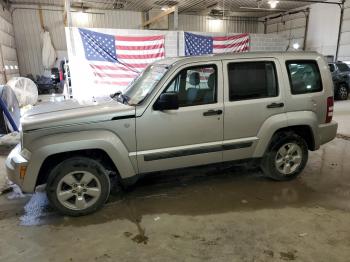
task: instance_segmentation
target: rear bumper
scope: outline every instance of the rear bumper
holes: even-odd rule
[[[330,122],[332,123],[322,124],[318,126],[319,132],[319,144],[321,145],[326,143],[332,140],[336,137],[338,125],[338,123],[334,121]]]
[[[16,184],[23,190],[23,188],[24,178],[20,176],[20,171],[21,167],[27,167],[28,163],[28,162],[20,153],[21,149],[21,145],[19,144],[13,149],[7,158],[5,163],[6,167],[7,176],[12,182]]]

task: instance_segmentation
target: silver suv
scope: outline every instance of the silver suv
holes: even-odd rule
[[[251,53],[193,57],[169,58],[152,64],[122,93],[117,93],[111,98],[97,100],[87,105],[73,100],[36,106],[22,118],[22,141],[10,154],[6,162],[9,177],[26,192],[33,192],[38,185],[46,184],[47,195],[52,205],[63,214],[74,216],[83,215],[93,212],[102,206],[109,196],[111,189],[118,190],[135,181],[138,175],[158,171],[247,159],[258,160],[265,175],[276,180],[288,180],[294,178],[302,172],[308,160],[308,150],[313,151],[336,136],[337,123],[332,122],[333,106],[333,83],[327,64],[321,55],[314,53]]]

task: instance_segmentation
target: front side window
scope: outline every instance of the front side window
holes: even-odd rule
[[[235,101],[251,99],[255,99],[278,96],[278,86],[276,72],[274,63],[269,61],[259,61],[255,62],[247,62],[229,63],[228,66],[229,92],[229,101]]]
[[[217,69],[215,65],[207,65],[201,66],[191,67],[184,69],[178,73],[175,77],[170,83],[165,90],[165,92],[174,92],[178,94],[179,104],[180,107],[216,103],[217,99]]]
[[[286,63],[290,82],[291,88],[291,94],[302,94],[309,93],[318,92],[322,91],[322,84],[320,72],[316,61],[312,60],[300,60],[296,61],[287,61]]]

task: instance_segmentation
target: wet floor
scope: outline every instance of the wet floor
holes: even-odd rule
[[[345,136],[337,139],[315,152],[310,152],[310,157],[307,167],[301,176],[293,181],[283,182],[276,182],[264,177],[259,169],[249,164],[245,164],[220,167],[208,167],[188,169],[154,174],[144,177],[134,186],[119,196],[111,196],[105,207],[96,214],[78,219],[62,217],[51,209],[44,192],[38,192],[31,196],[27,196],[29,200],[24,207],[12,210],[12,215],[19,216],[19,223],[24,226],[39,225],[69,225],[80,226],[103,223],[110,220],[125,219],[132,221],[142,220],[142,216],[163,213],[174,215],[195,216],[199,215],[218,214],[234,211],[247,210],[269,209],[287,207],[323,207],[350,211],[350,155],[350,143]],[[4,212],[0,211],[0,219],[11,217],[11,212]],[[13,198],[14,193],[8,193],[7,198]]]
[[[0,197],[0,261],[186,261],[321,261],[349,261],[350,251],[350,138],[346,135],[339,135],[336,139],[315,152],[310,152],[309,161],[302,175],[293,181],[277,182],[264,178],[257,168],[247,164],[233,166],[196,168],[156,174],[145,177],[121,196],[111,196],[105,207],[98,212],[89,216],[76,218],[62,217],[50,208],[44,192],[38,192],[31,196],[22,197],[14,192]]]
[[[36,261],[46,261],[48,255],[52,261],[114,261],[120,252],[125,256],[120,261],[138,261],[151,260],[158,261],[181,260],[199,261],[206,260],[225,261],[233,256],[235,261],[327,261],[331,258],[336,261],[347,261],[344,256],[350,255],[350,228],[348,224],[350,217],[350,164],[349,157],[350,141],[339,137],[316,152],[311,152],[308,164],[304,172],[298,179],[287,182],[277,182],[264,178],[258,169],[248,165],[189,169],[157,174],[143,178],[132,188],[120,197],[112,196],[104,208],[93,215],[78,218],[62,217],[49,207],[45,193],[38,192],[31,196],[10,200],[14,193],[10,193],[2,197],[0,204],[0,232],[4,232],[0,241],[0,252],[2,261],[15,261],[28,257]],[[86,246],[92,250],[86,253],[74,249]],[[316,250],[323,245],[324,251]],[[57,252],[63,252],[64,255],[57,256]]]

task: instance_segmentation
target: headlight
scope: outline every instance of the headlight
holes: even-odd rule
[[[21,156],[27,160],[29,160],[31,156],[31,152],[28,150],[24,148],[23,147],[20,153]]]

